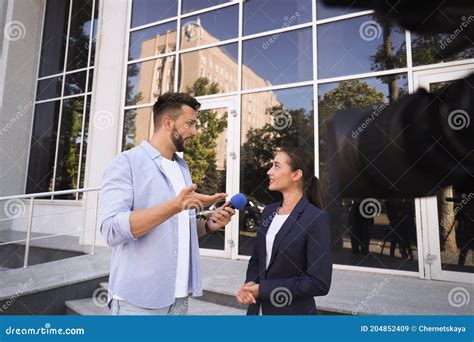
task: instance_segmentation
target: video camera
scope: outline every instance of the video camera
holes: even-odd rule
[[[382,112],[375,116],[371,107],[347,110],[336,113],[328,126],[328,151],[331,158],[332,192],[339,197],[359,198],[370,197],[382,198],[419,197],[432,196],[445,186],[453,186],[465,193],[474,192],[474,123],[470,123],[474,116],[474,73],[463,79],[457,80],[442,88],[432,92],[420,88],[414,93],[400,98],[397,102],[383,107]],[[405,0],[389,1],[367,0],[323,0],[327,6],[357,7],[375,10],[375,15],[383,20],[388,20],[409,30],[422,33],[449,33],[458,32],[455,39],[443,52],[446,57],[462,49],[473,47],[474,42],[474,0],[452,0],[448,2],[436,0]],[[472,24],[463,27],[462,23],[472,17]],[[464,28],[458,33],[460,25]]]

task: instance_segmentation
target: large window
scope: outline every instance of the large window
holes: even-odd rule
[[[35,106],[35,111],[31,138],[28,174],[26,192],[33,193],[83,188],[87,145],[90,105],[94,66],[95,42],[95,33],[97,29],[98,0],[46,0]],[[55,197],[63,199],[78,199],[80,194]]]
[[[319,0],[206,1],[190,0],[163,1],[159,12],[154,1],[133,0],[131,19],[127,85],[124,107],[123,151],[136,146],[153,132],[152,105],[161,94],[168,91],[180,91],[210,99],[231,95],[240,99],[240,173],[237,180],[241,191],[249,197],[250,203],[240,215],[239,255],[249,255],[252,250],[262,208],[279,199],[278,194],[269,191],[266,174],[277,146],[298,144],[319,158],[314,161],[328,202],[327,210],[331,216],[334,260],[337,264],[412,271],[418,271],[417,239],[413,198],[395,199],[373,199],[378,211],[373,215],[361,216],[361,205],[366,203],[364,198],[331,199],[329,185],[335,175],[330,170],[331,157],[328,153],[327,124],[337,111],[371,106],[375,112],[397,101],[413,89],[413,72],[430,64],[473,58],[471,49],[445,60],[440,53],[443,36],[420,36],[383,21],[372,12],[355,7],[350,1],[345,8],[329,8]]]
[[[340,198],[335,194],[331,194],[330,184],[336,176],[330,169],[331,162],[337,157],[334,152],[329,153],[330,148],[327,130],[327,124],[337,111],[361,108],[371,108],[374,117],[386,115],[384,110],[388,104],[396,102],[404,95],[408,93],[407,75],[403,73],[398,73],[387,76],[362,78],[320,84],[318,89],[320,174],[323,191],[329,204],[327,209],[331,217],[332,228],[333,258],[335,263],[360,266],[414,271],[418,271],[418,261],[416,233],[414,199]]]

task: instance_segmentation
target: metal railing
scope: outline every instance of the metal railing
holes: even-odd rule
[[[25,242],[25,248],[23,268],[27,268],[31,241],[34,240],[42,239],[60,236],[70,235],[72,233],[51,234],[44,236],[35,238],[31,238],[32,230],[35,199],[43,197],[47,197],[65,195],[83,193],[97,191],[94,204],[93,225],[93,229],[82,229],[78,232],[84,232],[92,230],[91,256],[95,254],[96,234],[98,217],[99,195],[100,188],[86,188],[84,189],[79,189],[58,191],[37,193],[31,194],[19,195],[0,197],[0,202],[14,200],[29,200],[29,206],[27,219],[28,219],[26,239],[0,243],[0,246],[14,243]],[[49,213],[37,216],[51,215],[65,213],[63,212],[57,212],[53,213]],[[10,218],[2,219],[1,221],[17,219],[19,217],[8,217]],[[88,210],[91,208],[84,208],[86,209],[74,210],[72,211],[79,211]]]

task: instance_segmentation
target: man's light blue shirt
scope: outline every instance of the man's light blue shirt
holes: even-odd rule
[[[109,291],[108,302],[110,303],[113,293],[139,307],[155,309],[169,306],[174,303],[178,253],[178,215],[173,216],[136,240],[132,234],[129,219],[131,211],[143,208],[149,208],[166,202],[173,199],[177,196],[161,165],[162,156],[149,142],[143,141],[140,146],[124,152],[114,158],[105,171],[100,198],[100,231],[109,246],[113,248],[109,281]],[[192,296],[202,296],[199,251],[195,212],[193,208],[190,212],[190,261],[189,288]],[[192,184],[189,168],[184,160],[175,154],[174,158],[178,161],[187,187]]]

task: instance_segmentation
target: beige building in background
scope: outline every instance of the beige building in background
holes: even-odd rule
[[[211,47],[181,54],[180,59],[179,92],[188,92],[198,78],[203,77],[207,78],[210,84],[215,82],[221,91],[226,93],[237,91],[238,73],[238,62],[226,50],[220,47]],[[175,55],[142,62],[130,65],[138,67],[137,93],[140,97],[136,104],[151,104],[155,102],[159,95],[173,89],[175,66]],[[245,103],[242,103],[241,119],[242,144],[246,141],[246,134],[250,128],[262,128],[265,124],[273,122],[271,116],[265,113],[268,108],[280,105],[274,92],[269,91],[244,96]],[[210,44],[220,41],[204,29],[199,20],[182,24],[181,50]],[[162,35],[158,35],[142,42],[140,58],[176,51],[176,31],[169,31]],[[152,123],[152,111],[150,107],[136,109],[134,145],[138,145],[143,140],[148,140],[153,130]],[[258,75],[251,69],[242,65],[242,76],[243,82],[253,88],[268,87],[270,83]],[[225,166],[227,132],[225,131],[218,137],[217,156],[217,170],[223,170]],[[225,111],[218,111],[219,116],[225,115]]]

